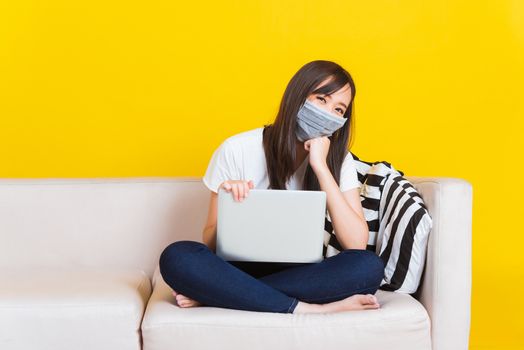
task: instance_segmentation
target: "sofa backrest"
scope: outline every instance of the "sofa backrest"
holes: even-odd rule
[[[184,239],[201,241],[203,228],[206,220],[210,193],[198,177],[182,177],[160,178],[143,178],[53,179],[0,179],[0,268],[7,267],[21,269],[34,267],[65,268],[78,266],[108,268],[112,267],[141,269],[152,278],[160,253],[169,243]]]
[[[199,177],[134,177],[136,178],[52,179],[0,179],[0,268],[61,267],[101,267],[140,268],[152,278],[161,252],[171,242],[187,239],[201,241],[209,204],[210,192]],[[470,218],[471,212],[470,184],[460,179],[413,177],[405,176],[423,197],[434,223],[429,242],[429,258],[434,254],[442,227],[452,232],[448,235],[463,237],[457,249],[468,248],[466,243],[471,234]],[[439,218],[443,203],[450,208],[453,204],[458,208],[444,218]],[[445,188],[458,188],[455,192],[441,190]],[[455,221],[458,214],[460,221]],[[463,254],[471,254],[466,250]]]

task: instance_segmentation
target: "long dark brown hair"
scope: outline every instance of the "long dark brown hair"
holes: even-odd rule
[[[354,126],[353,120],[354,100],[356,89],[351,75],[339,65],[331,61],[317,60],[308,63],[301,67],[289,81],[280,104],[278,113],[273,124],[264,124],[263,135],[263,145],[265,153],[269,184],[268,189],[286,189],[285,185],[295,171],[294,167],[296,155],[296,142],[297,114],[300,107],[311,93],[316,94],[329,95],[339,90],[349,83],[351,91],[351,101],[343,116],[349,119],[342,127],[329,136],[330,145],[327,157],[327,164],[337,184],[340,184],[340,172],[343,161],[351,145]],[[320,190],[320,185],[312,167],[308,164],[304,177],[302,190]],[[332,78],[327,84],[317,89],[314,88],[328,78]]]

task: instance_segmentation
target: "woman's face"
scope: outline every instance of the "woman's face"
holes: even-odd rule
[[[351,100],[351,94],[350,85],[346,84],[345,86],[334,93],[330,95],[312,94],[307,98],[312,103],[330,113],[334,116],[340,117],[342,118],[346,111],[348,107]],[[328,83],[328,79],[322,83],[318,86],[320,87]]]

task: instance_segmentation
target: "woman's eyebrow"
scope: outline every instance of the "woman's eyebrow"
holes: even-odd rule
[[[340,102],[339,102],[336,104],[344,106],[347,110],[347,107],[344,103]],[[326,94],[325,96],[329,97],[331,100],[331,96]]]

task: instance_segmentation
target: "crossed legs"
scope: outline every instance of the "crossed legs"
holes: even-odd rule
[[[159,266],[162,277],[171,288],[178,293],[177,300],[182,300],[186,304],[204,305],[254,311],[290,313],[313,312],[333,312],[358,309],[378,308],[378,304],[374,295],[383,277],[383,264],[379,257],[372,252],[364,250],[346,250],[319,263],[295,266],[257,278],[219,257],[202,243],[194,241],[177,241],[166,247],[160,257]]]

